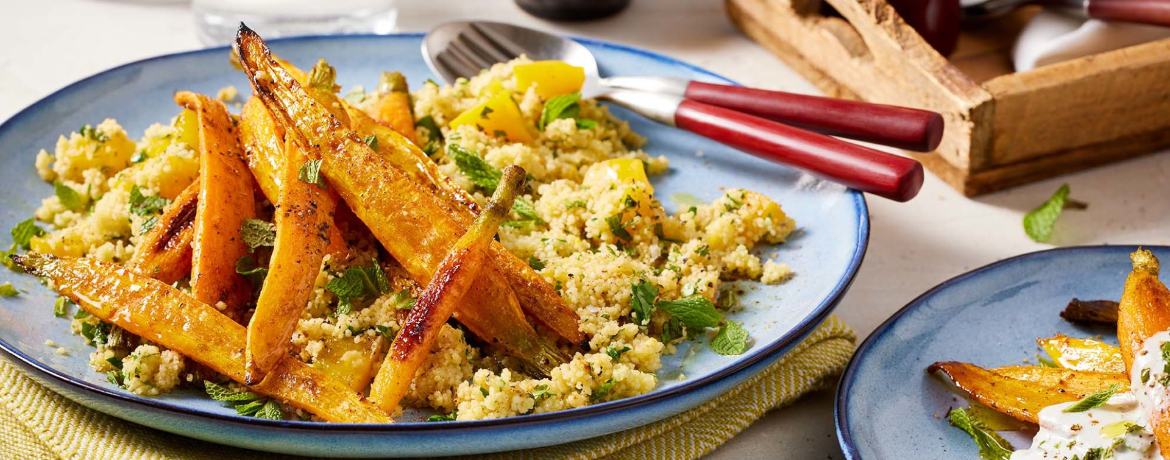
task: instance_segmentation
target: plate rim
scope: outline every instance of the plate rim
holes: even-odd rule
[[[779,338],[735,363],[709,375],[660,391],[594,405],[541,414],[527,414],[498,419],[454,421],[444,423],[404,422],[365,424],[311,422],[292,420],[270,420],[209,412],[155,399],[143,397],[103,387],[57,370],[29,356],[13,345],[0,339],[0,353],[23,370],[74,388],[80,393],[137,406],[136,410],[163,411],[225,422],[246,424],[269,429],[278,428],[284,431],[339,432],[363,434],[403,434],[494,429],[503,427],[514,428],[551,422],[581,419],[647,405],[675,397],[722,380],[789,348],[822,323],[835,308],[854,280],[867,252],[870,234],[870,222],[866,197],[856,190],[847,189],[845,195],[853,200],[853,211],[857,217],[857,236],[854,249],[843,275],[815,309]],[[230,50],[230,44],[213,47],[156,55],[124,63],[92,74],[65,85],[14,113],[0,124],[0,133],[12,129],[11,125],[43,106],[73,91],[90,81],[124,69],[187,56],[221,53]],[[572,36],[566,36],[585,45],[627,53],[682,67],[699,74],[721,80],[739,86],[738,82],[690,63],[649,50],[602,40]],[[391,40],[422,39],[424,32],[384,34],[311,35],[274,38],[266,41],[272,44],[340,40]]]
[[[847,460],[863,460],[856,443],[848,429],[850,421],[846,408],[850,398],[849,389],[855,384],[857,369],[862,358],[877,341],[881,339],[905,315],[918,308],[929,298],[938,292],[964,282],[969,278],[1030,258],[1059,253],[1075,253],[1105,250],[1117,250],[1125,248],[1130,251],[1140,248],[1165,250],[1170,252],[1170,245],[1111,244],[1082,245],[1052,248],[1020,254],[989,263],[947,279],[916,297],[884,321],[858,346],[846,367],[837,386],[835,397],[834,418],[835,429],[840,446]]]

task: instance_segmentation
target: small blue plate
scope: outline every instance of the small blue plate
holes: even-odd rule
[[[965,407],[967,403],[936,376],[928,375],[924,370],[935,361],[969,362],[986,368],[1020,364],[1026,360],[1034,363],[1039,350],[1034,340],[1059,333],[1074,337],[1100,337],[1116,345],[1116,327],[1073,325],[1058,315],[1073,297],[1085,300],[1119,300],[1132,265],[1129,256],[1138,246],[1094,246],[1062,248],[1027,254],[997,262],[948,280],[914,300],[876,329],[860,347],[847,368],[837,390],[836,423],[840,444],[848,460],[978,458],[978,448],[968,435],[950,426],[945,416],[951,407]],[[1031,439],[1021,433],[1003,433],[1016,448],[1031,446]],[[1170,260],[1170,247],[1148,246],[1161,260]]]
[[[721,195],[721,187],[739,187],[759,191],[779,202],[802,228],[787,244],[760,250],[790,264],[798,275],[778,287],[749,283],[743,312],[735,314],[755,338],[751,350],[740,356],[719,356],[706,347],[689,357],[686,349],[665,358],[659,385],[647,395],[562,412],[483,421],[421,423],[424,413],[409,410],[395,424],[377,425],[327,424],[296,421],[268,421],[245,417],[195,391],[180,391],[157,398],[138,397],[117,388],[87,366],[89,347],[69,331],[68,320],[52,316],[55,295],[32,278],[0,269],[0,283],[11,282],[23,292],[19,297],[0,299],[0,351],[42,384],[82,404],[111,415],[167,431],[219,443],[283,453],[324,456],[416,456],[470,454],[545,446],[608,434],[656,421],[704,403],[738,384],[776,360],[824,320],[850,284],[864,254],[868,236],[868,220],[864,198],[856,192],[806,181],[796,171],[751,157],[689,133],[662,126],[615,107],[614,112],[648,138],[647,152],[671,158],[671,171],[652,179],[662,198],[681,191],[709,201]],[[0,197],[0,228],[10,228],[31,215],[42,199],[54,191],[35,174],[34,157],[38,150],[52,148],[58,136],[113,116],[136,138],[153,122],[167,122],[178,110],[171,97],[177,89],[211,94],[230,84],[249,94],[246,78],[229,66],[227,47],[150,58],[109,70],[73,84],[41,100],[0,125],[0,175],[6,191]],[[422,35],[306,37],[272,41],[274,52],[306,69],[323,56],[336,66],[345,91],[356,84],[375,85],[382,70],[401,70],[415,86],[432,77],[419,53]],[[604,42],[581,40],[597,57],[603,75],[659,75],[728,82],[715,74],[659,55]],[[71,352],[66,356],[57,355],[43,343],[50,338]],[[676,206],[663,199],[670,212]]]

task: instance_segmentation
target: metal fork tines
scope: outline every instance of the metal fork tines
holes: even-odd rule
[[[437,63],[458,74],[465,75],[475,75],[482,69],[490,68],[495,63],[506,62],[527,53],[522,47],[506,37],[488,29],[472,23],[468,28],[461,30],[436,57]]]

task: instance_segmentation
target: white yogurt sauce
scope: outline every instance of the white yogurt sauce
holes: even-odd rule
[[[1040,430],[1034,438],[1031,448],[1019,450],[1012,454],[1011,460],[1070,460],[1075,457],[1083,459],[1093,448],[1112,452],[1112,458],[1119,460],[1162,460],[1159,447],[1150,426],[1148,414],[1155,413],[1170,404],[1170,389],[1161,381],[1165,376],[1170,383],[1170,376],[1165,372],[1166,362],[1162,359],[1161,346],[1170,340],[1170,331],[1156,334],[1145,341],[1141,350],[1136,354],[1131,371],[1131,393],[1116,394],[1103,406],[1083,412],[1065,414],[1064,409],[1077,403],[1069,402],[1044,408],[1039,414]]]

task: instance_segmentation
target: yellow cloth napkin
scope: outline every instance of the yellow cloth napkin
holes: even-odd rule
[[[694,459],[715,449],[770,410],[788,405],[806,393],[826,387],[843,369],[854,349],[855,333],[845,324],[832,315],[788,355],[739,386],[705,404],[667,419],[623,432],[552,447],[496,454],[496,458],[529,459]],[[40,460],[125,459],[240,460],[289,458],[285,455],[265,454],[191,439],[123,421],[84,407],[41,387],[6,360],[0,359],[0,458]]]

